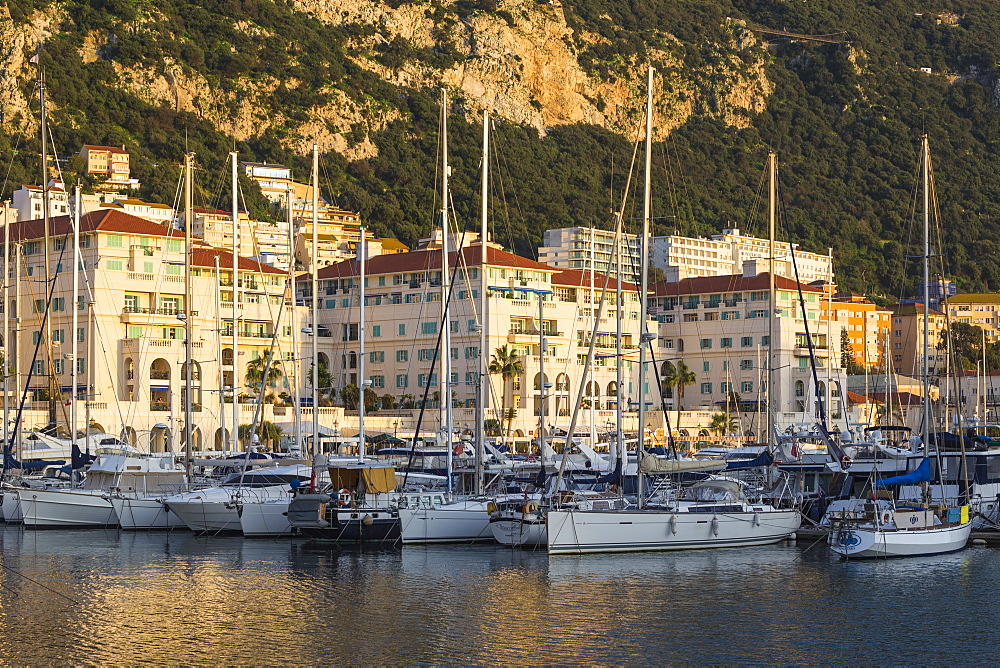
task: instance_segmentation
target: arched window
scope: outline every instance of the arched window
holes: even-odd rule
[[[803,381],[797,380],[795,383],[795,397],[801,397],[805,396],[805,386]]]

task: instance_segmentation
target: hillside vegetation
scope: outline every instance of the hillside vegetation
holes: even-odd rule
[[[1000,84],[1000,14],[989,0],[810,0],[806,3],[753,0],[566,0],[560,4],[493,0],[442,2],[306,0],[24,0],[8,3],[9,18],[0,25],[11,46],[0,81],[3,115],[0,154],[12,162],[4,196],[20,183],[37,183],[36,70],[27,63],[42,32],[55,142],[63,157],[85,143],[127,145],[145,197],[173,202],[181,154],[192,149],[202,166],[200,202],[212,205],[224,197],[224,162],[234,145],[243,158],[288,163],[302,180],[308,177],[308,146],[317,138],[324,151],[324,189],[340,206],[360,210],[376,232],[413,243],[434,221],[440,83],[452,90],[451,121],[452,189],[460,221],[475,223],[482,108],[496,112],[493,210],[497,237],[506,245],[530,257],[547,227],[608,224],[621,196],[640,120],[645,63],[657,66],[659,136],[654,156],[656,231],[707,234],[732,225],[761,234],[760,182],[768,149],[778,152],[788,235],[807,250],[835,249],[839,284],[890,298],[913,290],[913,274],[903,257],[917,253],[914,200],[919,134],[928,132],[934,157],[947,268],[964,290],[1000,289]],[[781,39],[752,31],[759,26],[812,35],[837,35],[838,43]],[[541,43],[557,77],[529,61]],[[631,226],[638,224],[634,197],[625,212]]]

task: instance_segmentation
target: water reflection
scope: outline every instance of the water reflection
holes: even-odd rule
[[[844,562],[831,559],[826,552],[782,545],[761,548],[625,555],[559,556],[493,547],[451,546],[396,549],[327,549],[296,541],[249,541],[236,537],[203,538],[184,533],[154,534],[81,531],[25,531],[10,527],[1,531],[4,570],[0,574],[0,662],[38,663],[38,643],[44,639],[46,662],[187,663],[609,663],[718,662],[841,663],[977,661],[976,648],[996,641],[995,624],[967,624],[967,619],[992,620],[987,593],[995,584],[1000,555],[988,549],[926,559],[884,562]]]

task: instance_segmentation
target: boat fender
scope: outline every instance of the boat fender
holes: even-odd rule
[[[881,520],[883,524],[888,524],[890,520],[891,516],[890,512],[887,510],[885,510],[882,515],[882,516]]]
[[[369,514],[367,514],[362,518],[361,523],[365,526],[370,526],[373,524],[374,520]]]
[[[669,520],[669,527],[672,535],[676,535],[677,531],[677,525],[678,519],[676,514],[672,514]]]
[[[753,525],[757,527],[761,526],[761,521],[759,513],[754,513],[753,521]]]
[[[497,508],[496,504],[492,501],[489,501],[486,508],[488,514],[491,515],[495,514],[497,512]]]
[[[345,488],[339,491],[338,496],[338,502],[340,507],[346,507],[350,504],[351,498],[351,491]]]
[[[711,528],[714,536],[719,536],[719,530],[720,524],[718,518],[714,517],[711,523]]]
[[[461,445],[456,445],[453,449],[453,455],[458,456],[460,456],[464,454],[464,447]]]
[[[538,510],[538,504],[533,501],[529,501],[523,506],[522,510],[523,514],[527,514],[532,513]]]

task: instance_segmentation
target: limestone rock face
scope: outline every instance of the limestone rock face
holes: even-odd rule
[[[293,0],[295,7],[328,24],[353,27],[349,53],[355,64],[400,89],[448,88],[458,108],[474,119],[488,109],[493,115],[535,128],[541,136],[550,127],[568,124],[593,124],[632,138],[641,130],[647,64],[655,65],[655,133],[661,138],[696,113],[714,116],[733,126],[746,127],[753,115],[763,110],[773,87],[765,73],[766,54],[753,34],[737,21],[727,22],[731,43],[699,46],[706,56],[698,69],[685,66],[683,48],[664,25],[643,60],[619,56],[597,67],[587,49],[608,43],[602,36],[573,29],[559,0],[501,0],[494,11],[459,11],[458,3],[388,0]],[[352,160],[373,156],[377,149],[370,136],[403,114],[387,103],[331,89],[328,102],[292,113],[274,109],[273,93],[282,86],[293,88],[298,82],[259,77],[220,89],[186,64],[168,56],[155,66],[126,66],[112,62],[118,75],[114,84],[151,104],[198,114],[238,140],[253,137],[270,128],[283,128],[284,143],[303,154],[316,142],[323,151],[335,150]],[[33,44],[50,29],[57,29],[62,17],[54,9],[36,13],[28,24],[19,25],[0,14],[0,121],[6,130],[25,130],[35,125],[24,91],[35,70],[27,61]],[[102,47],[116,38],[109,30],[86,34],[79,52],[86,63],[103,57]],[[434,54],[446,46],[451,58],[408,57],[391,61],[379,57],[387,48],[405,45],[411,54]],[[248,18],[236,26],[248,35],[270,35]]]

